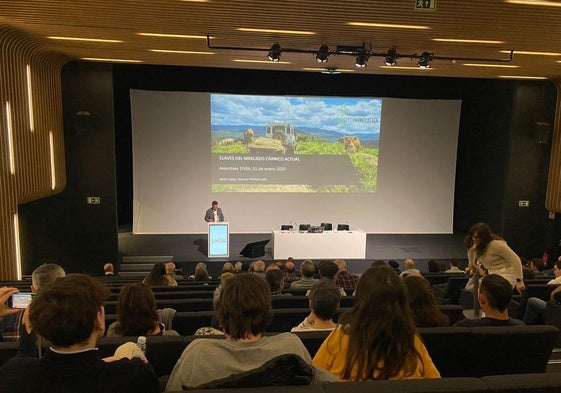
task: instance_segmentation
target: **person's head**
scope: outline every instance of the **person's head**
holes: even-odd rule
[[[339,271],[347,271],[347,264],[345,260],[343,259],[337,259],[333,261],[338,267]]]
[[[253,262],[253,269],[254,273],[260,273],[260,274],[265,272],[265,262],[261,260],[258,260]]]
[[[203,262],[199,262],[195,267],[195,270],[202,268],[206,270],[207,269],[207,265]]]
[[[47,263],[38,267],[33,271],[32,276],[32,283],[31,290],[35,293],[39,293],[42,289],[48,287],[58,278],[66,276],[64,269],[60,266],[56,264]]]
[[[166,278],[165,280],[166,272],[166,267],[163,262],[159,262],[154,264],[152,269],[145,281],[146,284],[150,286],[162,286],[167,285]]]
[[[218,202],[216,201],[212,201],[211,205],[213,210],[217,210],[218,208]]]
[[[554,264],[554,273],[556,277],[557,277],[561,276],[561,261],[556,261]]]
[[[501,312],[505,311],[512,298],[513,287],[507,279],[497,274],[490,274],[482,279],[479,289],[479,294],[478,296],[480,305],[484,311],[487,309],[497,310]]]
[[[231,262],[227,262],[225,263],[224,264],[222,270],[223,274],[225,272],[234,272],[234,267],[232,263]]]
[[[206,269],[201,267],[202,268],[197,268],[194,273],[194,281],[198,281],[205,282],[210,280],[210,277],[207,270]]]
[[[237,273],[241,272],[242,270],[242,262],[239,261],[235,263],[234,268],[234,272]]]
[[[371,263],[371,267],[384,266],[386,266],[386,262],[383,260],[377,259],[379,260],[375,260]]]
[[[475,245],[476,255],[482,255],[485,249],[489,243],[493,240],[501,239],[500,237],[492,233],[490,226],[487,223],[480,222],[473,225],[468,232],[464,243],[467,248],[470,248]]]
[[[407,289],[409,304],[414,316],[416,327],[424,327],[447,326],[449,325],[449,318],[439,310],[436,307],[437,302],[429,283],[424,277],[415,275],[409,275],[403,279]]]
[[[241,262],[241,267],[239,271],[242,272],[248,272],[250,270],[251,264],[246,262],[242,263]]]
[[[334,280],[339,270],[338,266],[333,262],[331,261],[324,261],[319,265],[319,269],[320,277],[322,278],[326,278],[332,280]]]
[[[116,330],[120,334],[124,336],[128,336],[149,335],[158,322],[158,316],[156,309],[155,297],[150,287],[143,283],[126,284],[122,288],[119,295],[117,307],[117,321],[120,323]]]
[[[112,263],[105,263],[103,267],[104,273],[114,273],[114,268]]]
[[[277,268],[278,269],[271,269],[266,272],[265,277],[266,280],[269,285],[271,293],[279,293],[283,289],[284,283],[284,275],[281,270]]]
[[[281,271],[281,270],[278,265],[279,264],[274,263],[270,263],[266,268],[266,272],[270,271],[271,270],[277,270]]]
[[[311,289],[309,297],[310,308],[318,319],[325,321],[332,320],[341,300],[341,295],[338,287],[331,281],[321,280],[315,283]]]
[[[483,264],[480,264],[478,267],[478,273],[481,278],[489,275],[488,270]]]
[[[304,260],[300,266],[301,276],[309,278],[313,277],[316,272],[316,268],[314,264],[311,260]]]
[[[172,276],[175,274],[175,267],[176,267],[174,263],[173,262],[169,262],[165,264],[166,274]]]
[[[404,264],[405,262],[405,268],[406,270],[414,268],[415,264],[414,260],[410,258],[406,259],[405,258]]]
[[[545,269],[545,264],[543,260],[540,258],[532,258],[529,262],[529,269],[535,272],[540,272]]]
[[[385,266],[368,268],[361,276],[357,285],[354,308],[340,317],[340,325],[349,338],[349,347],[341,376],[342,379],[351,379],[352,375],[356,373],[356,380],[369,380],[376,373],[378,379],[388,379],[403,371],[405,376],[412,375],[416,368],[418,355],[414,345],[415,327],[409,306],[405,284],[391,268]]]
[[[294,274],[295,272],[295,264],[293,261],[289,260],[288,260],[285,265],[285,272],[288,274]]]
[[[451,258],[449,261],[450,267],[453,268],[451,267],[456,267],[456,269],[459,265],[459,260],[456,258]]]
[[[230,272],[225,272],[221,274],[220,279],[220,283],[222,284],[226,281],[230,279],[234,276],[234,273]]]
[[[272,317],[271,294],[267,282],[261,277],[251,274],[240,273],[229,280],[225,282],[216,305],[216,314],[219,324],[223,330],[231,339],[236,340],[248,338],[251,336],[257,336],[264,332],[271,321]]]
[[[99,281],[86,275],[80,274],[73,274],[56,279],[50,286],[40,291],[29,307],[29,318],[34,330],[40,335],[51,341],[54,347],[67,347],[77,344],[85,344],[102,336],[105,328],[105,315],[103,307],[103,303],[110,295],[109,289]]]

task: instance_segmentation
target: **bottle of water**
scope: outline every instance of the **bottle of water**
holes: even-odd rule
[[[139,336],[137,340],[137,345],[144,355],[146,355],[147,349],[146,341],[146,337],[144,336]]]

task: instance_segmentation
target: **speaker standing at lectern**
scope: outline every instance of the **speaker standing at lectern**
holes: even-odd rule
[[[222,212],[221,208],[218,207],[218,202],[216,201],[212,201],[212,207],[207,210],[205,214],[205,218],[204,218],[206,222],[223,222],[224,220],[224,216]]]

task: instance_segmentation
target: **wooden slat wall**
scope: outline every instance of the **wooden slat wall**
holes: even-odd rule
[[[0,25],[0,212],[0,279],[17,279],[17,260],[14,216],[17,212],[18,204],[27,202],[58,193],[63,189],[66,183],[62,118],[61,69],[68,58],[48,52],[25,34],[12,28]],[[8,101],[11,108],[12,137],[15,166],[15,173],[11,175],[6,107]],[[27,64],[31,70],[34,128],[32,133],[30,124],[27,82]],[[51,162],[49,132],[53,132],[56,187],[52,189]]]
[[[545,204],[547,211],[561,213],[561,80],[557,80],[555,83],[557,88],[557,98],[556,109],[553,133],[551,154]]]

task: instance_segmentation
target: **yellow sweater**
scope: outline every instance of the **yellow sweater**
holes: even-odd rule
[[[349,343],[349,337],[339,328],[333,331],[326,339],[320,347],[313,360],[314,364],[329,371],[341,379],[344,368],[345,361]],[[440,378],[440,374],[429,355],[426,348],[418,336],[415,335],[414,344],[420,356],[415,372],[411,375],[406,377],[402,371],[389,379],[411,379],[434,378]],[[358,370],[353,370],[352,381],[356,375]],[[376,378],[376,372],[373,377]]]

